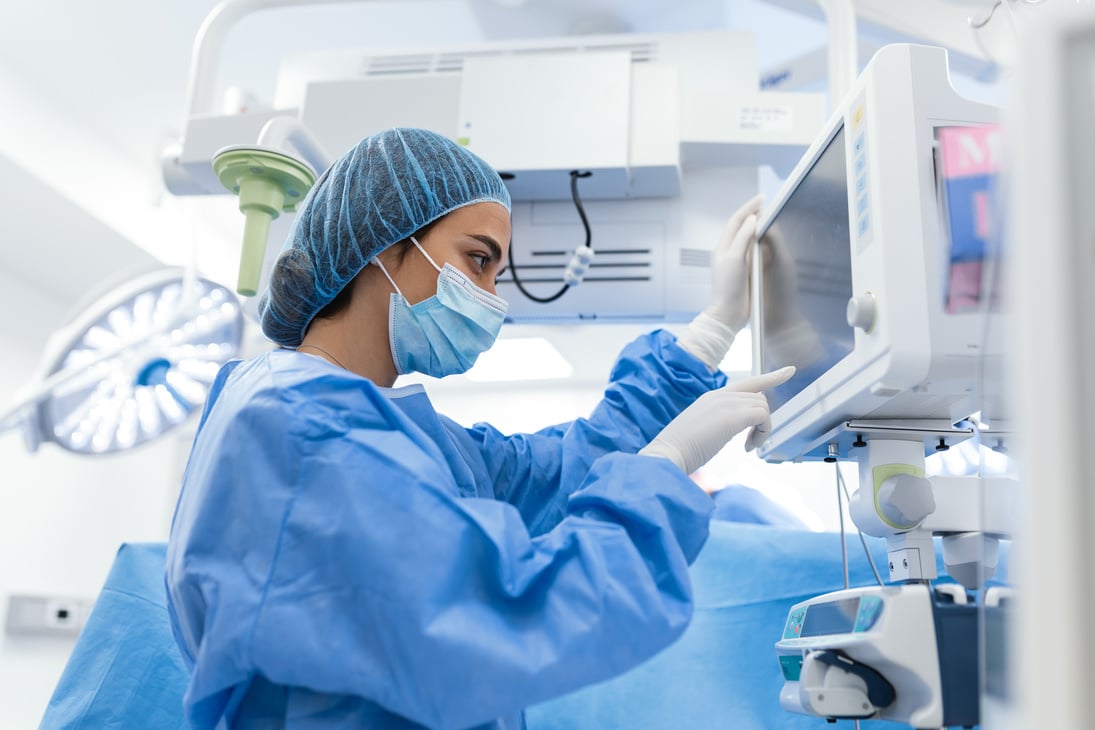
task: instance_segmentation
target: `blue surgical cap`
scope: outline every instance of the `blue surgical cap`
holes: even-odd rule
[[[274,266],[269,284],[258,306],[263,331],[270,340],[287,347],[299,346],[312,319],[379,253],[454,210],[478,202],[497,202],[510,209],[510,196],[498,173],[479,157],[438,133],[416,128],[392,128],[365,138],[324,172],[302,204],[285,245]]]

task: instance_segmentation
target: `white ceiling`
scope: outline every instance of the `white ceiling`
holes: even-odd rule
[[[76,301],[91,283],[111,281],[158,265],[154,257],[135,246],[88,212],[76,205],[21,167],[0,155],[0,200],[4,200],[5,218],[25,221],[18,226],[0,219],[0,245],[4,250],[3,263],[4,273],[13,278],[35,284],[40,292],[52,300]]]
[[[822,40],[816,0],[514,0],[374,0],[370,2],[321,4],[266,10],[244,18],[232,32],[224,46],[221,79],[271,97],[279,59],[291,52],[321,48],[383,47],[598,32],[652,32],[737,27],[757,32],[761,67],[811,49],[788,47],[787,41],[810,37],[814,46]],[[135,164],[146,165],[158,159],[162,146],[180,132],[192,44],[202,21],[218,3],[213,0],[105,0],[94,4],[73,0],[38,0],[32,3],[0,3],[0,61],[40,87],[42,94],[64,104],[85,125],[99,132],[106,143]],[[951,46],[971,51],[973,43],[964,22],[975,2],[987,6],[990,0],[920,0],[904,3],[891,0],[858,0],[859,13],[878,29],[889,28],[892,33],[942,35]]]
[[[195,255],[204,266],[203,250],[236,244],[240,222],[229,197],[217,203],[222,213],[197,222],[191,208],[165,194],[160,177],[159,155],[181,130],[192,44],[204,17],[218,4],[212,0],[100,0],[40,0],[0,3],[0,171],[0,190],[8,214],[0,218],[0,268],[70,307],[112,272],[146,266],[158,259],[178,264]],[[238,85],[266,99],[272,98],[279,59],[295,51],[339,48],[390,47],[596,32],[646,32],[727,28],[755,31],[761,69],[823,46],[824,30],[811,0],[504,0],[379,0],[262,11],[241,21],[228,36],[220,62],[219,89]],[[872,20],[868,30],[883,39],[926,29],[944,31],[957,47],[970,44],[964,18],[972,12],[968,5],[942,0],[857,0],[862,16]]]

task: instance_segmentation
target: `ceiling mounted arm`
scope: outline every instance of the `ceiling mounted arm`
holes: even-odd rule
[[[223,0],[204,19],[196,36],[193,46],[185,113],[187,119],[197,115],[211,113],[219,54],[229,31],[239,20],[258,11],[283,7],[342,4],[352,2],[367,2],[376,0]]]
[[[826,18],[828,34],[829,109],[834,109],[848,91],[858,74],[858,45],[855,10],[851,0],[816,0]]]

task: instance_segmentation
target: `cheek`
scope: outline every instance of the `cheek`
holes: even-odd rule
[[[404,267],[404,277],[395,279],[405,297],[411,305],[416,304],[432,296],[436,293],[438,273],[426,262],[424,267],[409,264]]]

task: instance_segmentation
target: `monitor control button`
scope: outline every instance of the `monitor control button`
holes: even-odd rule
[[[876,302],[873,294],[866,292],[849,299],[846,312],[847,320],[849,326],[861,329],[868,334],[873,329],[876,315]]]

